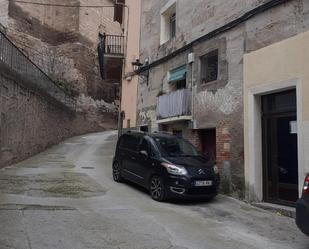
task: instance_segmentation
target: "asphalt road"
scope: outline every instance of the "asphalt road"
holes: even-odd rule
[[[12,248],[17,249],[94,249],[98,248],[119,249],[163,248],[168,249],[262,249],[309,249],[309,238],[301,234],[296,227],[293,219],[253,207],[242,202],[225,196],[219,196],[211,202],[196,202],[158,203],[153,201],[144,190],[131,184],[125,183],[115,183],[112,178],[111,164],[117,136],[115,132],[105,132],[72,138],[38,155],[20,163],[0,170],[0,249]]]

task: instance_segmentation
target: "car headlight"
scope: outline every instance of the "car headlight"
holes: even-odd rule
[[[219,174],[219,169],[215,164],[213,168],[215,173],[215,174]]]
[[[187,173],[187,171],[183,166],[175,165],[163,162],[163,163],[160,164],[165,167],[167,169],[168,173],[175,175],[186,175]]]

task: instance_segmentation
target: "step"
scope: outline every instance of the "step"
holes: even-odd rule
[[[293,207],[292,207],[281,205],[270,203],[264,202],[260,202],[258,203],[252,203],[253,206],[276,213],[280,215],[286,216],[291,218],[295,218],[296,214],[295,208]]]

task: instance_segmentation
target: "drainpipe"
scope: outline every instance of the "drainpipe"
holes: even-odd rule
[[[194,79],[193,74],[193,61],[191,64],[191,88],[192,94],[191,105],[192,105],[191,109],[191,113],[193,125],[194,127],[194,86],[193,77]]]
[[[98,53],[99,64],[100,70],[100,74],[102,79],[105,80],[106,76],[105,78],[105,53],[106,39],[106,35],[104,32],[103,35],[100,31],[99,36]]]
[[[123,131],[123,122],[125,118],[125,113],[126,112],[122,111],[122,99],[123,87],[124,77],[123,77],[125,70],[125,59],[123,59],[122,62],[122,71],[121,78],[119,86],[119,103],[118,120],[118,138],[122,135]]]
[[[119,86],[119,103],[118,118],[118,122],[117,126],[118,132],[118,138],[122,135],[123,125],[123,121],[122,104],[122,81],[121,79]]]
[[[194,76],[193,68],[194,70],[193,66],[194,62],[194,54],[192,53],[191,52],[188,56],[188,63],[190,64],[191,70],[191,115],[192,125],[194,129],[194,83],[193,78],[194,80],[193,74]]]

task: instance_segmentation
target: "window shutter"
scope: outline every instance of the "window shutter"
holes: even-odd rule
[[[125,4],[125,0],[117,0],[115,1],[114,14],[114,21],[119,22],[121,25],[123,22],[123,7],[124,9],[123,5]]]

